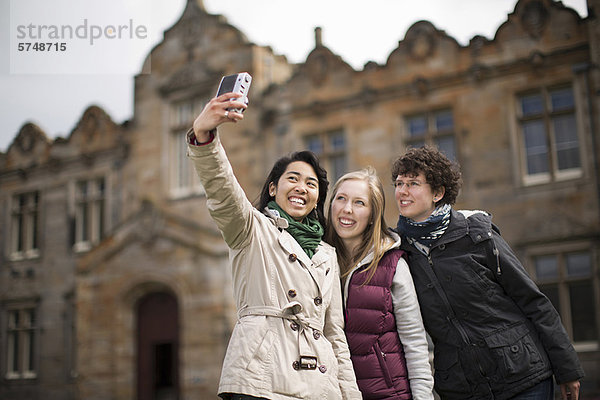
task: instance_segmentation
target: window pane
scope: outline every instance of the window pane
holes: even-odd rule
[[[536,120],[523,123],[523,129],[525,145],[525,149],[527,162],[527,170],[528,174],[534,174],[547,172],[549,171],[548,160],[548,147],[546,139],[546,133],[544,127],[543,121],[539,120]]]
[[[558,278],[558,260],[556,255],[548,255],[544,256],[539,256],[534,258],[534,261],[536,276],[538,280],[553,280]]]
[[[574,109],[574,100],[572,92],[570,88],[565,88],[550,92],[550,95],[552,111],[556,111],[568,109]]]
[[[582,277],[591,276],[591,257],[590,253],[586,252],[581,252],[579,253],[571,253],[566,255],[566,259],[567,277]]]
[[[554,117],[552,120],[557,153],[558,167],[559,170],[578,168],[580,167],[579,148],[577,133],[574,115],[570,114],[565,116]]]
[[[101,178],[97,180],[97,183],[98,195],[103,196],[105,189],[105,185],[104,178]]]
[[[23,327],[27,328],[34,327],[35,325],[35,314],[34,310],[27,310],[23,311],[24,315],[23,322]]]
[[[181,188],[185,188],[189,186],[190,173],[189,168],[189,161],[186,156],[187,147],[186,138],[186,132],[182,131],[175,135],[176,144],[175,142],[176,149],[175,153],[177,166],[177,176],[176,187]]]
[[[81,240],[83,241],[87,241],[90,239],[89,236],[89,214],[87,204],[87,202],[83,202],[80,206],[81,212],[80,211],[81,221]]]
[[[339,132],[330,135],[330,139],[331,149],[332,151],[341,150],[345,150],[345,137],[343,132]]]
[[[24,343],[25,349],[24,347],[23,367],[23,371],[34,371],[34,350],[35,342],[34,331],[30,330],[25,333]]]
[[[316,136],[310,136],[306,138],[306,145],[307,149],[313,152],[318,155],[322,153],[323,151],[323,146],[322,142],[319,137],[319,136],[314,135]]]
[[[78,194],[81,197],[85,197],[87,193],[87,182],[79,182],[77,186]]]
[[[534,94],[530,95],[521,97],[521,107],[522,115],[525,116],[537,115],[543,113],[544,109],[543,100],[540,94]]]
[[[415,148],[419,148],[425,145],[425,141],[423,140],[418,140],[416,141],[411,141],[408,145],[408,147]]]
[[[10,371],[15,373],[19,372],[19,361],[18,363],[19,355],[19,336],[17,331],[9,332],[9,367]]]
[[[331,166],[332,170],[330,172],[333,176],[329,177],[329,181],[335,181],[343,175],[346,171],[346,158],[344,154],[343,155],[331,157]]]
[[[38,249],[38,237],[37,233],[38,229],[38,223],[37,210],[33,210],[30,217],[31,221],[31,232],[29,233],[31,237],[31,249]]]
[[[454,129],[453,121],[453,117],[451,111],[443,111],[435,114],[435,126],[437,132],[450,131]]]
[[[104,228],[104,203],[103,199],[100,199],[97,203],[96,205],[97,209],[97,230],[95,233],[95,237],[93,238],[96,242],[103,238]]]
[[[179,106],[179,118],[177,122],[178,124],[182,125],[186,123],[191,119],[192,113],[192,104],[188,102],[184,103]]]
[[[419,115],[421,116],[416,116],[408,118],[407,123],[409,136],[412,137],[424,135],[427,131],[427,120],[425,115]]]
[[[560,310],[559,292],[558,287],[557,285],[540,285],[539,288],[542,293],[550,300],[556,310]]]
[[[19,324],[19,315],[17,312],[13,311],[9,313],[8,322],[8,328],[11,329],[16,329]]]
[[[15,216],[15,222],[17,229],[15,233],[16,237],[16,248],[15,250],[19,252],[24,251],[24,218],[23,214],[20,213]]]
[[[585,341],[592,340],[596,341],[598,336],[596,330],[596,325],[594,300],[592,283],[588,281],[569,284],[570,305],[572,317],[573,337],[573,341]]]
[[[435,140],[435,143],[439,150],[444,154],[451,160],[456,161],[456,154],[454,136],[443,136],[445,137],[440,137]]]
[[[19,354],[19,336],[18,329],[20,325],[19,311],[10,311],[8,315],[7,347],[7,360],[8,372],[15,373],[19,373],[19,364],[18,360]]]

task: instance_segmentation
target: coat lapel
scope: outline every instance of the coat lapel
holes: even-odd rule
[[[301,267],[307,270],[318,287],[320,292],[322,292],[322,283],[324,274],[319,273],[322,268],[316,268],[321,264],[326,261],[327,257],[324,251],[317,251],[311,260],[294,238],[284,229],[280,233],[278,240],[280,245],[289,257],[293,257],[295,256]]]

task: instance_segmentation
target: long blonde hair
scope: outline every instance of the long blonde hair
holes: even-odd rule
[[[327,206],[327,227],[324,240],[336,248],[338,261],[340,266],[342,278],[346,278],[351,270],[373,249],[374,257],[370,264],[363,270],[369,274],[365,284],[373,277],[379,262],[383,256],[393,245],[394,241],[388,231],[388,227],[384,219],[385,201],[383,186],[374,169],[370,166],[360,170],[348,173],[339,178],[333,187]],[[344,182],[350,180],[360,180],[367,183],[369,190],[368,196],[371,207],[371,213],[368,224],[362,235],[362,242],[353,255],[346,247],[333,227],[331,207],[340,185]]]

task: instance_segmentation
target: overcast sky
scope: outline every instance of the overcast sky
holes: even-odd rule
[[[0,151],[6,151],[23,124],[30,121],[41,127],[50,138],[67,137],[89,105],[100,105],[118,124],[131,118],[133,110],[133,76],[140,72],[143,61],[153,47],[162,40],[163,32],[175,23],[184,9],[186,0],[0,0]],[[303,62],[314,47],[314,27],[323,27],[322,42],[358,71],[369,61],[383,63],[404,37],[408,28],[416,21],[427,20],[465,46],[475,34],[493,39],[495,32],[513,10],[517,0],[371,0],[367,2],[356,0],[204,0],[205,9],[212,14],[222,14],[255,44],[271,46],[276,53],[285,55],[291,63]],[[67,47],[64,51],[56,47],[42,51],[32,49],[33,44],[58,35],[52,42],[65,42]],[[583,17],[587,16],[586,0],[563,0],[563,4],[574,9]],[[61,27],[72,26],[71,40],[64,39],[69,31],[52,31],[52,26]],[[18,51],[19,42],[24,49]]]

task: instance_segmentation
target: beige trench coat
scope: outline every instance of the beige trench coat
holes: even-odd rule
[[[236,179],[217,134],[213,142],[202,146],[188,145],[188,155],[193,161],[197,172],[206,191],[208,208],[230,249],[233,289],[238,316],[224,360],[218,393],[240,393],[271,399],[362,399],[357,387],[343,328],[342,300],[338,267],[334,249],[322,241],[311,260],[285,229],[287,221],[274,215],[267,216],[252,206]]]

